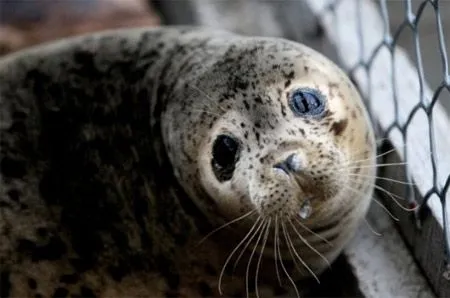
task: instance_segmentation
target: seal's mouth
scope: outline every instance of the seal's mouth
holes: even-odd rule
[[[304,200],[304,201],[300,207],[298,214],[300,218],[305,220],[305,219],[309,218],[312,213],[313,209],[312,211],[311,199],[307,198],[309,199]]]

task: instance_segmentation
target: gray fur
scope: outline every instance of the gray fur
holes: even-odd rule
[[[89,296],[170,296],[185,297],[217,295],[217,279],[225,259],[241,238],[231,234],[224,239],[216,235],[197,247],[199,240],[221,223],[233,219],[224,217],[223,209],[205,188],[201,178],[202,169],[198,167],[199,152],[220,117],[230,111],[242,111],[249,123],[258,123],[257,127],[235,128],[253,137],[250,163],[256,164],[258,150],[263,153],[270,146],[280,146],[286,139],[284,133],[274,139],[279,124],[287,122],[297,129],[284,132],[295,140],[306,125],[306,137],[325,156],[319,161],[330,166],[339,151],[326,143],[339,138],[347,126],[330,115],[322,124],[298,124],[289,118],[289,108],[278,101],[283,89],[299,76],[292,60],[314,60],[319,65],[328,63],[324,58],[302,46],[282,39],[248,38],[225,32],[193,28],[159,28],[111,31],[68,39],[13,54],[0,60],[0,176],[0,251],[2,295],[14,297]],[[227,270],[225,286],[227,295],[245,296],[245,279],[231,279]],[[272,295],[277,287],[276,276],[267,272],[260,277],[268,287],[266,295]],[[335,258],[350,232],[335,234],[338,249],[330,253],[330,259]],[[359,103],[350,110],[361,121],[368,120]],[[332,223],[312,217],[310,227],[318,229]],[[373,156],[372,131],[367,133],[367,158]],[[327,80],[335,79],[335,84],[349,84],[341,73],[337,76],[333,72]],[[353,225],[367,206],[363,199],[357,215],[348,217]],[[252,204],[244,195],[236,217]],[[361,190],[370,195],[370,180],[360,182]],[[315,202],[312,209],[323,215],[324,202]],[[356,212],[352,204],[348,210],[330,208],[331,212]],[[324,173],[319,181],[333,181],[331,174]],[[251,173],[244,161],[238,173]],[[261,190],[271,183],[271,179],[259,181]],[[276,163],[277,156],[273,156],[259,163]],[[324,133],[333,137],[323,143],[319,140]],[[286,266],[293,267],[292,261],[286,258]],[[234,275],[242,276],[240,269]]]

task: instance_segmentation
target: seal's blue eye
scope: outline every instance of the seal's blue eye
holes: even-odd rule
[[[299,116],[320,116],[324,114],[325,108],[325,97],[318,91],[313,89],[305,88],[294,90],[289,101],[290,107],[295,114]]]

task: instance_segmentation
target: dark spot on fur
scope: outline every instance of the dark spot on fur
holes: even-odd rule
[[[295,72],[293,71],[289,72],[288,74],[284,74],[286,79],[291,80],[294,78],[295,74]]]
[[[30,289],[35,290],[37,288],[37,284],[36,280],[32,278],[28,278],[27,282]]]
[[[212,275],[216,275],[217,273],[216,269],[210,264],[206,264],[205,266],[205,270],[207,274]]]
[[[56,288],[56,290],[54,292],[52,297],[55,298],[60,298],[67,297],[69,293],[69,292],[66,288],[58,287],[60,288]]]
[[[40,227],[36,229],[36,232],[38,236],[43,238],[48,236],[49,233],[47,229],[42,227]]]
[[[85,260],[77,258],[73,258],[69,259],[69,261],[70,263],[77,272],[81,273],[87,271],[90,267],[90,263],[85,261]]]
[[[126,274],[126,270],[120,266],[109,266],[107,270],[110,275],[115,281],[119,282],[124,278]]]
[[[10,272],[6,271],[1,271],[0,274],[0,297],[10,297],[11,285],[10,276]]]
[[[239,81],[236,81],[236,87],[240,89],[244,90],[248,88],[249,83],[241,80],[237,80]]]
[[[250,106],[248,102],[245,100],[243,100],[244,105],[246,110],[250,110]]]
[[[52,237],[46,244],[42,245],[38,244],[27,239],[22,239],[18,240],[17,251],[20,253],[26,254],[30,256],[32,261],[51,260],[56,260],[62,257],[66,252],[66,246],[60,238],[56,237]]]
[[[273,289],[275,297],[276,296],[284,296],[288,293],[286,288],[284,288],[280,286],[277,284],[275,285],[274,285]]]
[[[289,85],[290,87],[291,81],[292,80],[287,80],[285,83],[284,87],[287,88]]]
[[[12,189],[8,191],[7,194],[12,201],[18,202],[19,200],[20,195],[19,191],[15,189]]]
[[[70,284],[74,284],[79,280],[79,276],[76,274],[64,274],[66,275],[62,275],[59,280],[61,283]]]
[[[4,157],[1,162],[0,166],[0,170],[2,174],[6,177],[13,178],[22,178],[26,173],[26,163],[23,161],[13,159],[8,157]]]
[[[330,131],[333,131],[336,136],[337,136],[341,135],[343,131],[344,131],[348,124],[348,120],[346,119],[344,119],[333,123],[332,128],[331,126]]]
[[[256,131],[255,134],[256,139],[259,144],[260,141],[260,133]]]
[[[85,286],[81,286],[80,290],[81,296],[81,297],[85,298],[83,297],[90,297],[95,298],[96,296],[92,289],[89,288]]]
[[[211,288],[207,283],[202,281],[203,282],[199,282],[198,286],[198,290],[201,296],[204,297],[211,297],[213,296],[213,292]]]
[[[167,281],[168,286],[171,290],[172,292],[176,292],[178,296],[178,289],[180,285],[180,277],[178,273],[176,271],[173,265],[173,263],[165,256],[161,255],[156,258],[157,266],[159,268],[161,275],[163,275]]]
[[[263,104],[263,102],[260,96],[256,96],[258,97],[254,97],[256,98],[254,99],[256,103],[261,104]]]

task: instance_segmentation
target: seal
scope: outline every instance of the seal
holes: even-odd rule
[[[302,282],[314,280],[336,259],[366,213],[372,196],[375,173],[375,140],[369,118],[358,93],[343,71],[325,57],[304,45],[283,39],[241,36],[228,32],[192,27],[159,27],[115,30],[69,38],[11,54],[0,59],[0,103],[1,123],[0,248],[2,297],[90,297],[145,296],[149,297],[248,296],[300,295]]]

